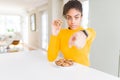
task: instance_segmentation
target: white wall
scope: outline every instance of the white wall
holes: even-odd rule
[[[93,27],[96,31],[97,35],[96,34],[96,38],[92,46],[90,56],[91,63],[91,67],[93,67],[95,68],[111,74],[117,76],[118,76],[118,64],[120,49],[120,34],[119,36],[120,32],[120,8],[119,10],[120,4],[120,0],[90,0],[90,8],[89,12],[90,10],[89,21],[89,26]]]
[[[48,4],[46,3],[42,5],[41,5],[38,7],[37,7],[30,11],[28,11],[29,16],[28,19],[28,25],[29,23],[28,28],[28,45],[36,49],[42,48],[41,47],[42,43],[41,42],[41,35],[42,37],[41,33],[41,29],[40,16],[40,11],[45,10],[43,9],[48,9]],[[31,28],[30,23],[30,16],[33,14],[35,14],[36,20],[35,21],[36,27],[36,31],[31,31],[31,30],[30,26]]]
[[[29,40],[28,44],[36,48],[41,48],[42,43],[41,42],[41,36],[42,38],[41,31],[41,25],[40,21],[41,23],[40,18],[40,11],[44,10],[45,9],[49,10],[48,11],[48,23],[49,37],[51,33],[51,24],[53,20],[54,19],[58,18],[62,18],[62,11],[61,13],[62,9],[63,0],[48,0],[48,3],[43,5],[41,5],[41,6],[36,8],[31,11],[28,12],[29,16],[28,23],[29,23],[28,27],[29,26],[28,30],[29,34],[28,32],[29,35],[28,40]],[[33,33],[30,29],[30,17],[34,12],[36,15],[36,31],[34,32]]]

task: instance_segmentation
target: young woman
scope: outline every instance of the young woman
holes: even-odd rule
[[[52,26],[52,33],[50,39],[50,41],[48,49],[48,60],[52,62],[53,61],[57,58],[59,51],[61,51],[65,59],[70,59],[74,61],[75,62],[88,66],[90,65],[89,58],[90,49],[91,43],[92,43],[94,39],[96,34],[94,30],[91,28],[84,29],[80,24],[83,14],[82,11],[82,6],[81,2],[80,2],[77,0],[70,0],[64,5],[63,12],[63,16],[66,18],[68,26],[68,29],[61,29],[61,25],[62,21],[58,19],[53,21]]]

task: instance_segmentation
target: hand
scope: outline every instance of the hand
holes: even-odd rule
[[[58,19],[56,20],[54,20],[52,24],[52,35],[53,35],[57,36],[59,33],[61,28],[62,22],[62,20]]]
[[[69,44],[70,49],[72,46],[76,46],[78,48],[83,48],[85,46],[86,42],[86,38],[87,38],[85,34],[81,31],[75,33],[70,37]]]

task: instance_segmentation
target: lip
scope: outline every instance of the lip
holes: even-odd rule
[[[72,25],[71,28],[73,28],[73,29],[78,27],[75,26],[77,25]]]

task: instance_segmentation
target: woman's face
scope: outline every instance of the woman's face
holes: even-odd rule
[[[81,18],[82,20],[81,12],[80,11],[73,8],[74,9],[70,9],[66,15],[67,22],[71,30],[72,28],[73,30],[78,28],[80,26]]]

